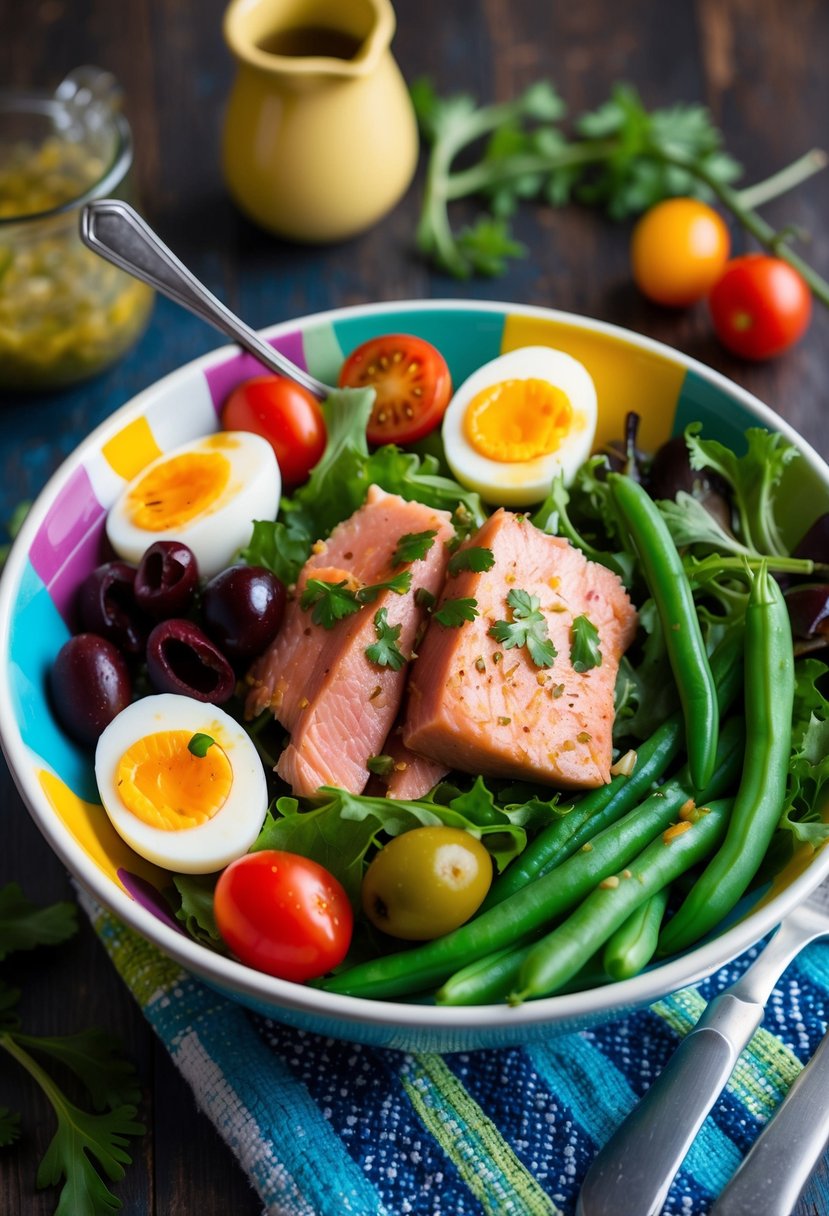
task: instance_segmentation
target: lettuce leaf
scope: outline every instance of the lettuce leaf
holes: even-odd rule
[[[440,461],[431,453],[421,456],[388,444],[369,453],[365,430],[374,400],[373,389],[333,389],[324,405],[328,439],[322,456],[305,484],[281,501],[278,521],[256,521],[250,543],[240,553],[241,561],[266,567],[288,585],[294,583],[316,540],[321,539],[362,505],[370,485],[375,484],[406,499],[454,513],[457,530],[463,534],[478,528],[486,516],[479,497],[440,473]]]
[[[790,764],[786,803],[779,826],[792,833],[795,841],[810,844],[816,848],[829,840],[829,704],[822,692],[829,670],[825,664],[815,659],[803,659],[796,664],[796,683],[793,719],[793,749]]]
[[[357,904],[367,854],[371,848],[382,844],[383,837],[393,837],[418,827],[442,825],[464,829],[480,839],[488,849],[499,872],[526,847],[527,829],[536,829],[554,818],[557,796],[547,801],[537,798],[504,807],[498,805],[481,777],[468,792],[455,792],[446,804],[429,799],[399,800],[352,794],[336,787],[322,787],[317,805],[286,796],[276,800],[251,851],[271,848],[287,850],[315,860],[338,878],[353,902]]]

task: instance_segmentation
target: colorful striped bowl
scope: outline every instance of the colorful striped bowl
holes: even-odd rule
[[[0,734],[3,748],[22,797],[48,841],[81,885],[123,921],[221,992],[287,1023],[337,1037],[413,1050],[457,1050],[510,1045],[581,1027],[654,1000],[709,973],[760,939],[829,872],[829,852],[798,855],[724,930],[690,952],[622,983],[510,1007],[443,1008],[340,997],[275,979],[213,953],[184,935],[162,896],[168,875],[135,855],[113,831],[98,799],[90,757],[65,737],[53,716],[47,694],[47,675],[56,653],[70,635],[76,587],[98,562],[106,511],[126,482],[156,455],[216,428],[218,408],[234,385],[262,370],[250,357],[225,348],[183,367],[127,403],[80,445],[41,492],[13,548],[0,587]],[[444,353],[456,385],[481,364],[510,349],[535,343],[565,349],[583,362],[595,380],[599,402],[597,445],[622,434],[625,413],[633,408],[642,416],[641,445],[650,450],[694,420],[702,421],[705,434],[741,449],[744,429],[755,424],[780,431],[799,446],[803,458],[790,466],[782,526],[794,541],[829,504],[829,467],[771,410],[726,379],[667,347],[612,326],[548,310],[500,304],[445,301],[364,306],[315,316],[266,331],[269,342],[324,381],[335,384],[342,357],[369,336],[404,331],[430,340]]]

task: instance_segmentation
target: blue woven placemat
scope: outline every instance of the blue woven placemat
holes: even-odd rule
[[[693,1026],[709,998],[733,982],[754,956],[751,951],[696,988],[685,989],[644,1010],[589,1031],[552,1037],[544,1045],[446,1055],[374,1049],[299,1031],[253,1013],[213,992],[94,904],[83,901],[104,946],[194,1094],[251,1179],[269,1216],[541,1216],[574,1213],[579,1184],[594,1154],[660,1071],[681,1037]],[[677,1176],[664,1211],[675,1216],[703,1216],[825,1032],[829,1010],[829,946],[816,943],[802,952],[772,995],[765,1018]],[[829,1211],[829,1171],[824,1163],[802,1197],[797,1216],[825,1216]]]

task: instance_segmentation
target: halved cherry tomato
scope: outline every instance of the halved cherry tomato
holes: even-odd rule
[[[297,486],[307,479],[309,472],[322,456],[326,440],[325,421],[319,404],[309,392],[285,377],[277,375],[263,375],[243,382],[232,392],[223,405],[221,417],[223,429],[250,431],[263,437],[271,443],[278,461],[283,481],[288,487]]]
[[[638,287],[650,299],[665,306],[684,307],[704,298],[721,273],[729,254],[730,238],[725,222],[715,210],[703,202],[692,198],[672,198],[658,203],[644,214],[634,227],[630,252],[633,277]]]
[[[352,352],[343,364],[339,379],[339,387],[374,387],[376,398],[367,429],[368,442],[375,445],[387,443],[406,444],[414,442],[434,430],[441,421],[452,392],[451,378],[445,359],[429,342],[411,335],[393,334],[368,340]]]
[[[812,304],[811,292],[800,274],[786,262],[770,255],[757,253],[743,256],[729,262],[710,294],[709,303],[713,324],[718,337],[730,351],[747,359],[760,360],[770,358],[788,349],[803,335],[810,321]]]
[[[350,944],[353,925],[353,913],[345,891],[336,878],[314,860],[279,850],[263,850],[247,854],[233,862],[221,873],[215,890],[214,908],[217,927],[225,943],[241,961],[265,973],[297,982],[321,976],[343,960]]]

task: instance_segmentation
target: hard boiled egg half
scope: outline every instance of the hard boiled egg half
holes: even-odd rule
[[[597,398],[593,380],[581,362],[562,351],[545,347],[524,347],[498,357],[478,369],[456,391],[443,418],[442,437],[447,461],[456,479],[467,488],[477,491],[485,501],[507,506],[525,506],[542,500],[559,472],[569,481],[591,452],[597,421]]]
[[[243,728],[222,710],[176,694],[162,694],[135,701],[113,719],[98,740],[95,759],[96,780],[103,805],[116,831],[139,855],[164,868],[183,873],[212,873],[249,851],[264,821],[268,799],[265,773],[254,744]]]
[[[264,438],[247,432],[229,431],[208,435],[157,457],[130,482],[109,512],[106,525],[108,539],[119,556],[137,565],[148,546],[157,540],[178,540],[188,545],[196,557],[201,576],[208,579],[230,565],[235,555],[250,539],[253,519],[275,519],[281,490],[281,478],[273,448]]]

